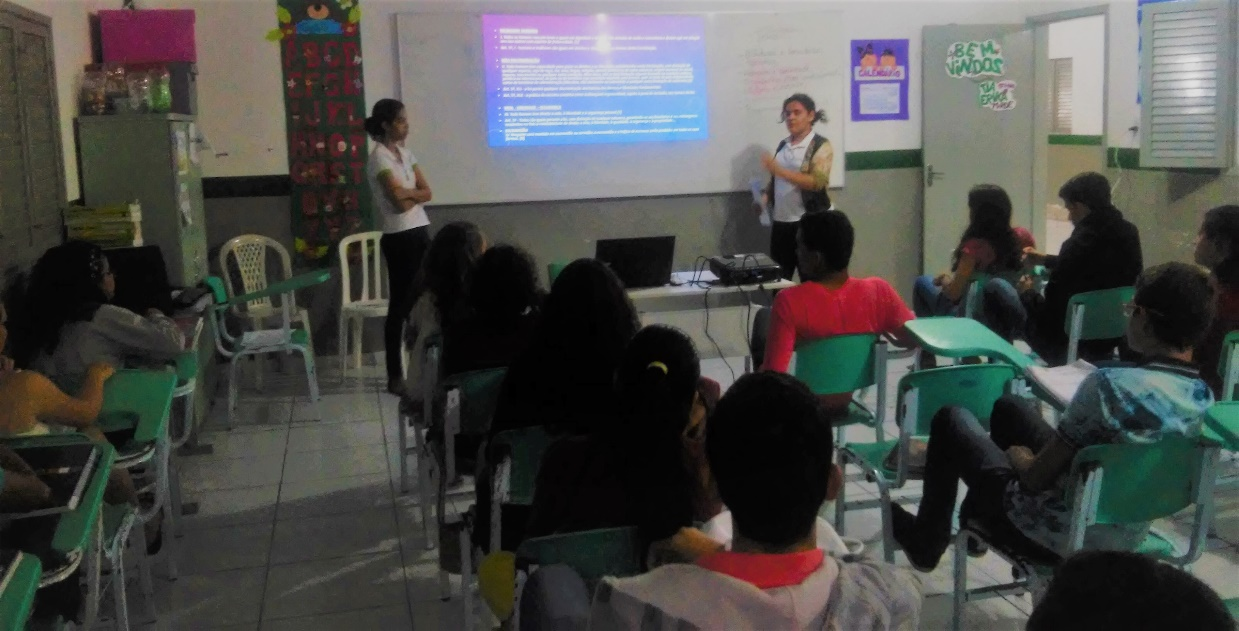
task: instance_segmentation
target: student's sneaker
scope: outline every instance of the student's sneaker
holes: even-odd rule
[[[924,550],[916,534],[915,516],[908,512],[899,505],[893,505],[891,510],[893,536],[897,543],[904,552],[913,568],[924,573],[929,573],[935,570],[941,557],[941,553],[935,555],[931,552]]]

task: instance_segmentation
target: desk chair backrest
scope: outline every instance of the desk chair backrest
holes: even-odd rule
[[[224,244],[221,248],[219,256],[219,266],[227,287],[229,297],[261,291],[267,287],[269,281],[267,266],[269,249],[275,252],[282,266],[280,280],[289,279],[292,275],[291,259],[288,252],[277,240],[261,235],[249,234],[235,237]],[[271,308],[271,298],[263,298],[247,303],[246,308],[252,310],[256,309]],[[229,265],[229,257],[233,259],[240,287],[234,285],[233,267]]]
[[[1072,364],[1078,357],[1078,345],[1082,341],[1121,338],[1125,336],[1128,319],[1123,307],[1134,299],[1134,287],[1122,287],[1112,289],[1084,292],[1072,296],[1068,301],[1065,331],[1069,337],[1067,362]]]
[[[567,267],[569,263],[561,261],[548,263],[547,270],[548,268],[548,287],[554,284],[555,281],[561,272]]]
[[[794,376],[807,384],[814,394],[825,395],[851,393],[874,385],[878,379],[876,372],[879,336],[875,334],[855,334],[834,336],[797,344]],[[886,349],[883,342],[881,350]]]
[[[964,317],[975,319],[982,310],[982,303],[984,296],[984,288],[986,283],[990,280],[990,275],[977,272],[972,275],[973,277],[967,288],[964,299]]]
[[[382,232],[374,231],[355,234],[345,238],[338,244],[338,253],[342,276],[342,305],[346,306],[354,302],[372,303],[388,300],[388,292],[383,271],[383,257],[380,244]],[[360,248],[359,261],[361,265],[361,287],[359,297],[355,298],[351,278],[352,267],[350,263],[349,252],[355,246]]]
[[[511,464],[506,493],[507,497],[504,503],[528,506],[532,505],[537,474],[543,456],[555,439],[544,427],[528,427],[499,433],[491,440],[490,451],[498,456],[510,459]]]
[[[212,295],[213,302],[206,310],[206,314],[211,323],[216,347],[219,352],[226,357],[230,357],[233,353],[233,344],[234,338],[228,334],[226,328],[228,296],[226,291],[224,281],[219,277],[211,276],[204,280]]]
[[[629,527],[596,530],[527,539],[519,547],[516,554],[519,562],[538,565],[564,564],[576,571],[587,584],[592,584],[606,576],[623,577],[638,575],[641,571],[643,554],[636,528]]]
[[[1217,446],[1194,439],[1179,437],[1170,437],[1151,443],[1127,443],[1089,446],[1076,453],[1071,470],[1073,513],[1069,540],[1070,552],[1083,548],[1086,527],[1095,524],[1120,524],[1148,522],[1171,516],[1194,504],[1198,507],[1189,552],[1173,560],[1179,566],[1195,561],[1203,550],[1211,517],[1213,488],[1216,475]]]
[[[1221,359],[1219,366],[1219,375],[1223,381],[1223,387],[1221,400],[1226,401],[1235,400],[1235,390],[1239,383],[1239,331],[1232,331],[1224,338]]]
[[[460,394],[459,425],[459,432],[463,434],[480,435],[488,432],[496,409],[500,392],[506,373],[506,368],[496,368],[462,373],[446,377],[443,382],[443,391],[458,390]]]
[[[900,456],[897,461],[897,485],[901,486],[908,478],[907,462],[911,437],[928,437],[933,417],[944,407],[954,406],[966,409],[976,417],[983,427],[988,428],[995,401],[1011,391],[1011,383],[1020,376],[1019,368],[1006,364],[958,365],[910,372],[900,379],[897,390],[897,404],[900,432]]]

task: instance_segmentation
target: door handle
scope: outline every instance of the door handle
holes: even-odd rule
[[[932,165],[928,165],[926,171],[926,187],[932,187],[936,179],[944,179],[945,172],[935,171]]]

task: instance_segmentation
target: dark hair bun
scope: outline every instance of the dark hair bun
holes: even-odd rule
[[[372,115],[364,120],[364,129],[368,135],[373,138],[380,139],[385,135],[382,122]]]
[[[827,122],[827,115],[824,109],[820,109],[815,112],[815,116],[814,123],[821,122]]]

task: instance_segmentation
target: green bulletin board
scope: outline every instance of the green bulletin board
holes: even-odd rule
[[[366,110],[360,30],[361,11],[358,0],[277,0],[277,27],[268,33],[267,39],[280,45],[291,186],[291,221],[297,254],[303,262],[328,263],[337,243],[345,236],[371,228],[370,193],[366,180],[367,138],[364,129]]]

